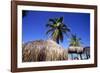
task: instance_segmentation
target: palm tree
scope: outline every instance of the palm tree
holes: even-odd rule
[[[75,33],[75,35],[74,35],[73,33],[70,39],[70,43],[69,46],[73,46],[73,49],[70,50],[74,50],[74,52],[78,53],[77,50],[78,47],[80,47],[82,42],[81,43],[81,38],[78,38]],[[81,60],[82,58],[82,52],[79,52],[80,56]]]
[[[81,38],[78,38],[75,33],[75,36],[73,33],[70,40],[70,44],[68,45],[73,46],[81,46]]]
[[[49,18],[49,23],[45,26],[49,28],[47,32],[46,33],[46,34],[51,33],[51,35],[52,39],[58,43],[58,45],[60,41],[63,42],[63,40],[64,34],[68,35],[67,32],[70,32],[70,29],[67,27],[68,26],[63,23],[63,17],[58,18],[50,19]]]

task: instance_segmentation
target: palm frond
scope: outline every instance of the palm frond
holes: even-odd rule
[[[49,18],[49,23],[45,26],[49,28],[49,29],[46,33],[46,34],[51,33],[51,35],[52,39],[58,43],[61,41],[62,43],[63,41],[63,40],[65,33],[68,37],[68,34],[66,33],[70,32],[70,30],[68,26],[63,23],[63,17],[58,18],[50,19]]]
[[[56,24],[56,21],[54,19],[50,19],[48,20],[54,24]]]
[[[79,38],[75,35],[77,34],[72,34],[72,37],[70,39],[70,46],[80,46],[81,44],[81,40],[80,42],[81,38]]]
[[[25,17],[27,15],[28,11],[24,10],[22,12],[22,17]]]
[[[50,24],[46,24],[46,27],[52,28],[56,27],[54,25]]]
[[[53,32],[54,29],[50,29],[45,33],[47,34],[51,32]]]
[[[63,17],[61,17],[57,19],[57,24],[58,22],[62,23],[63,21]]]
[[[59,32],[59,38],[62,43],[63,41],[63,33],[61,29]]]

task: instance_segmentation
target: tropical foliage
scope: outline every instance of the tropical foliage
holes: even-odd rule
[[[70,43],[69,46],[73,46],[73,50],[76,50],[74,52],[76,52],[78,54],[79,53],[81,61],[83,58],[82,58],[82,53],[83,51],[82,51],[83,49],[82,48],[78,49],[78,47],[83,46],[81,45],[82,42],[81,42],[81,38],[78,38],[76,35],[76,34],[72,34],[71,38],[70,38]],[[73,56],[72,59],[73,59]],[[79,58],[77,57],[77,58]],[[76,47],[77,47],[77,48]],[[79,52],[80,51],[80,52]]]
[[[23,10],[22,13],[22,17],[25,17],[27,15],[28,11]]]
[[[78,38],[75,33],[75,36],[73,33],[70,39],[70,44],[68,45],[73,46],[81,46],[81,42],[82,44],[81,39],[82,38]]]
[[[48,34],[50,33],[53,40],[57,42],[59,44],[60,41],[63,42],[64,35],[67,35],[68,32],[70,32],[70,30],[67,25],[66,26],[63,22],[63,17],[58,18],[50,19],[49,18],[49,23],[45,26],[48,27],[48,31],[45,33]]]

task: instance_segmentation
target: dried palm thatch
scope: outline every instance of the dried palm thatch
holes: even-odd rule
[[[68,48],[68,52],[71,53],[82,53],[83,51],[83,47],[77,46],[71,46]]]
[[[37,41],[32,41],[25,44],[23,44],[23,46],[22,50],[23,48],[22,53],[23,58],[22,61],[24,62],[39,61],[54,61],[63,60],[67,60],[68,59],[68,55],[67,50],[64,49],[59,45],[55,42],[51,40],[45,40],[47,41],[43,40],[35,40]]]

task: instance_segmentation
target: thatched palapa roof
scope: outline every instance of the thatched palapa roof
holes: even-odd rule
[[[52,40],[35,40],[37,41],[32,41],[25,44],[23,44],[23,60],[24,62],[33,61],[51,61],[60,60],[64,60],[68,58],[67,54],[68,54],[66,50],[64,49],[58,44]]]
[[[79,46],[71,46],[68,48],[68,52],[71,53],[79,53],[83,52],[83,47]]]

